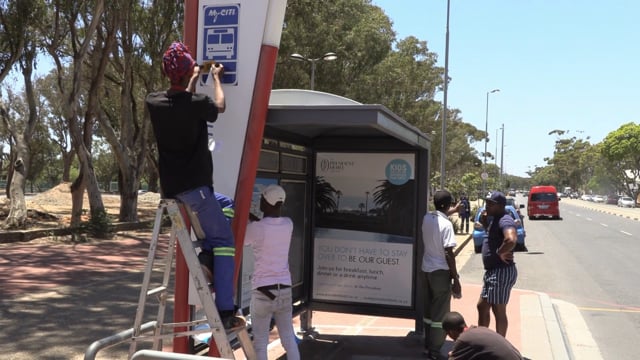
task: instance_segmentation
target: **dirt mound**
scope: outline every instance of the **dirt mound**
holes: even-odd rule
[[[34,205],[35,207],[47,205],[59,205],[65,203],[71,204],[71,192],[70,187],[72,183],[66,182],[58,185],[44,192],[26,198],[27,207],[30,207],[30,205]]]

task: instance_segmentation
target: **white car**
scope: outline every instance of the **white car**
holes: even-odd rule
[[[617,204],[618,207],[626,207],[635,208],[635,202],[631,197],[625,196],[623,196],[619,198]]]
[[[600,195],[594,195],[593,197],[593,201],[597,203],[604,203],[605,201],[605,200],[604,196]]]

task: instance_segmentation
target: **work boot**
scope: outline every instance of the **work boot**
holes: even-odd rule
[[[225,311],[220,311],[221,320],[224,328],[227,332],[237,330],[241,328],[246,326],[246,321],[244,317],[235,314],[235,310],[229,310]]]

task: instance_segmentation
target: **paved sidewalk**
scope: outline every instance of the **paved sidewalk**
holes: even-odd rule
[[[509,326],[507,337],[527,358],[560,360],[571,359],[601,359],[598,349],[577,308],[572,304],[555,302],[547,294],[514,288],[508,308]],[[412,333],[414,326],[414,320],[318,312],[313,313],[313,325],[319,334],[315,341],[305,341],[301,343],[302,358],[313,360],[349,359],[360,360],[395,359],[422,359],[423,339],[419,336]],[[482,285],[463,281],[463,298],[452,300],[452,310],[461,312],[470,325],[478,323],[476,306]],[[457,257],[458,267],[462,268],[466,262],[473,255],[473,246],[468,245],[469,235],[458,235],[459,253]],[[270,358],[277,358],[283,351],[275,341],[272,346]],[[452,344],[449,338],[442,351],[445,357]],[[492,314],[491,327],[495,330],[495,321]],[[570,329],[569,335],[566,323]]]
[[[114,240],[84,244],[0,244],[0,339],[0,351],[4,359],[47,359],[82,359],[85,351],[92,342],[131,327],[147,252],[149,235],[132,233]],[[552,300],[545,294],[515,288],[508,308],[510,324],[507,337],[526,356],[532,359],[600,359],[599,352],[577,308],[571,304]],[[421,359],[422,339],[416,335],[410,335],[415,326],[413,320],[332,313],[313,312],[313,324],[320,335],[313,341],[303,341],[300,345],[304,359],[344,359],[365,360],[388,359]],[[462,299],[453,301],[453,309],[462,313],[470,324],[478,322],[475,307],[480,290],[480,284],[464,280]],[[98,359],[125,359],[128,347],[121,346],[108,349],[100,353]],[[458,255],[459,267],[473,255],[473,247],[466,245]],[[280,358],[282,353],[274,331],[270,360]],[[459,244],[463,244],[466,236],[458,237]]]

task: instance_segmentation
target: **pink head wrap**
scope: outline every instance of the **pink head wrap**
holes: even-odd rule
[[[192,69],[195,64],[195,62],[191,56],[188,48],[181,42],[173,42],[166,51],[163,56],[163,68],[166,75],[170,80],[172,84],[176,84]]]

